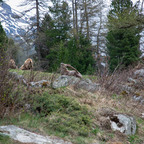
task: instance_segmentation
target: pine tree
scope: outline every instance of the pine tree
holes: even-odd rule
[[[7,68],[7,61],[6,56],[7,52],[6,54],[7,46],[6,48],[7,39],[4,29],[3,30],[2,26],[0,22],[0,81],[3,76],[4,71],[7,70],[5,71],[9,70]]]
[[[126,67],[132,64],[137,61],[138,61],[140,55],[139,44],[140,36],[140,32],[137,25],[136,26],[136,22],[138,15],[138,10],[133,5],[132,1],[130,0],[113,0],[111,5],[111,9],[108,16],[109,23],[109,31],[107,35],[107,48],[108,54],[110,58],[109,62],[109,66],[112,71],[117,67],[120,65],[122,67]]]
[[[92,47],[90,42],[87,38],[87,37],[82,36],[84,35],[79,35],[79,39],[75,38],[77,37],[72,37],[69,41],[67,45],[69,56],[68,55],[69,61],[68,59],[69,64],[70,64],[76,68],[83,74],[85,74],[89,73],[89,74],[94,72],[94,59],[92,55],[92,52],[91,47]],[[92,67],[93,68],[91,72],[90,71],[89,67]]]
[[[49,7],[50,13],[52,14],[53,20],[53,25],[54,23],[53,28],[55,29],[54,33],[55,31],[56,36],[59,41],[67,40],[68,39],[68,35],[67,37],[69,31],[71,27],[71,19],[70,21],[71,14],[69,6],[67,2],[63,1],[62,2],[58,0],[51,0],[53,4],[53,6],[51,7]]]
[[[71,24],[70,15],[71,17],[70,9],[67,2],[63,1],[62,2],[58,0],[51,0],[53,4],[53,6],[49,7],[50,14],[46,14],[44,20],[42,21],[42,25],[40,28],[40,34],[37,42],[39,43],[40,47],[40,52],[43,59],[47,58],[47,60],[49,64],[49,70],[52,71],[52,69],[56,69],[52,66],[55,61],[54,57],[58,58],[59,52],[58,54],[60,47],[58,46],[62,43],[66,43],[69,38],[69,32],[71,28]],[[56,66],[54,67],[57,67],[57,64],[55,64]]]
[[[0,49],[4,48],[5,45],[7,41],[7,39],[4,29],[3,30],[2,26],[0,22]]]

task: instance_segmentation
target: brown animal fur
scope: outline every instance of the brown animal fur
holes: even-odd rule
[[[14,60],[12,59],[10,59],[9,64],[9,68],[13,69],[17,69],[17,67]]]
[[[33,69],[33,62],[31,58],[28,58],[20,68],[22,70],[28,70]]]
[[[78,72],[75,68],[68,64],[61,63],[60,70],[61,75],[75,76],[76,77],[82,78],[82,74],[81,76],[80,72]],[[68,70],[67,66],[68,67],[71,68],[72,69],[74,70]]]

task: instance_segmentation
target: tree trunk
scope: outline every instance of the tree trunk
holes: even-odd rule
[[[76,32],[76,37],[78,34],[78,22],[77,9],[77,0],[75,0],[75,20]]]
[[[100,49],[100,31],[102,27],[102,15],[100,12],[100,25],[98,29],[97,40],[97,44],[96,49],[97,59],[96,64],[97,62],[98,72],[100,76],[102,73],[101,66],[101,62]]]
[[[37,39],[40,31],[39,20],[39,4],[38,0],[36,0],[36,10],[37,24]],[[40,51],[40,47],[38,43],[36,43],[37,52],[38,56],[38,61],[40,66],[41,55]]]
[[[38,0],[36,0],[36,10],[37,22],[37,31],[38,33],[40,29],[39,22],[39,4]]]
[[[75,31],[75,11],[74,0],[72,0],[72,5],[73,17],[73,28]]]
[[[87,4],[86,0],[84,2],[85,11],[86,23],[87,34],[87,38],[90,39],[90,37],[89,32],[90,34],[89,25],[89,21],[87,9]]]

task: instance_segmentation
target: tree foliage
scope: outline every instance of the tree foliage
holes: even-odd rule
[[[90,42],[85,37],[81,36],[79,36],[79,39],[74,38],[76,37],[71,37],[71,39],[65,43],[61,41],[57,46],[52,49],[50,53],[47,57],[47,58],[50,62],[50,67],[49,67],[51,71],[53,70],[57,70],[59,67],[61,62],[65,63],[69,63],[70,64],[76,68],[82,73],[85,74],[92,74],[94,71],[94,69],[92,68],[94,64],[94,60],[92,55],[91,46]]]
[[[0,22],[0,48],[4,48],[4,44],[6,43],[7,39],[4,29],[3,30],[2,26]]]
[[[108,55],[110,56],[109,65],[109,66],[112,71],[119,65],[123,66],[121,67],[126,67],[131,64],[132,64],[137,61],[138,61],[140,55],[139,44],[140,36],[140,32],[137,22],[136,24],[139,15],[138,14],[138,10],[136,6],[133,6],[133,4],[131,0],[113,0],[111,5],[111,9],[108,16],[109,23],[108,24],[109,31],[107,35],[107,45]]]
[[[60,3],[62,2],[57,1],[53,1],[53,7],[50,7],[50,12],[52,16],[51,16],[48,14],[46,14],[43,21],[42,22],[41,30],[40,35],[38,39],[38,41],[40,44],[41,54],[42,58],[45,58],[49,53],[51,48],[53,47],[62,41],[67,41],[68,37],[69,39],[68,33],[70,29],[70,13],[68,3],[64,2]]]
[[[70,64],[76,68],[82,73],[86,73],[87,71],[88,66],[92,67],[94,63],[93,57],[92,56],[91,45],[90,41],[84,36],[80,35],[76,37],[75,36],[71,34],[71,23],[70,16],[71,14],[70,9],[67,2],[63,1],[62,2],[58,1],[52,0],[53,4],[53,5],[50,9],[51,14],[47,14],[44,19],[42,23],[41,30],[41,32],[39,36],[39,40],[41,51],[41,56],[48,61],[48,65],[49,65],[48,69],[50,72],[55,71],[59,68],[61,62]]]

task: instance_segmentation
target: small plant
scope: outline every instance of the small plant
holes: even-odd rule
[[[96,128],[92,130],[92,133],[95,135],[97,135],[100,131],[99,127],[96,127]]]
[[[0,135],[0,144],[10,144],[11,143],[12,144],[12,142],[9,137],[10,136],[8,136],[1,134]]]
[[[34,96],[32,109],[36,114],[45,119],[46,123],[46,127],[64,134],[65,135],[69,134],[72,135],[77,135],[87,137],[92,129],[92,115],[88,110],[86,107],[82,106],[74,99],[65,96],[54,94],[56,95],[51,95],[46,92],[41,96]]]
[[[132,144],[141,144],[142,140],[141,141],[137,135],[132,135],[128,137],[128,141]]]

